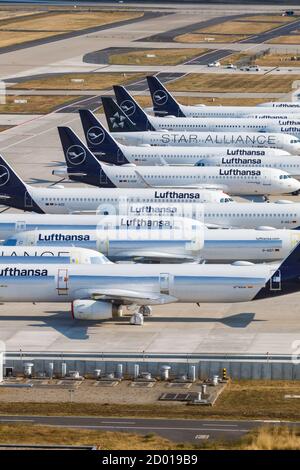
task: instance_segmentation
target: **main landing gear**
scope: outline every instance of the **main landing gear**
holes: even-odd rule
[[[141,306],[134,312],[130,319],[130,324],[142,326],[144,323],[144,317],[151,316],[152,312],[152,308],[149,306]]]

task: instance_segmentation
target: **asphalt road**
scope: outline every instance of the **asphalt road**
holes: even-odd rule
[[[267,423],[280,424],[280,422],[266,421],[238,421],[204,420],[186,420],[164,419],[108,418],[82,417],[68,417],[20,416],[5,415],[0,417],[0,424],[14,423],[27,424],[37,424],[76,428],[120,432],[126,432],[142,434],[156,433],[161,436],[177,442],[185,442],[200,443],[204,440],[210,439],[214,440],[218,439],[227,440],[240,438],[246,433],[257,427]],[[298,426],[300,423],[290,423],[288,424]]]

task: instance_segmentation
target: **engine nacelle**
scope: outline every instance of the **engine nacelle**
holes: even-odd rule
[[[119,313],[119,307],[114,305],[110,302],[93,300],[79,299],[72,302],[72,315],[74,319],[85,320],[104,320],[111,319],[114,315]]]

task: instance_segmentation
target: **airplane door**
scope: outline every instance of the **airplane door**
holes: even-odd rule
[[[24,197],[24,206],[27,208],[32,208],[33,206],[33,202],[31,197],[27,191],[26,190]]]
[[[103,185],[107,184],[108,180],[107,182],[107,176],[105,172],[101,169],[100,172],[100,184],[104,184]]]
[[[169,295],[170,285],[170,275],[167,273],[160,273],[159,277],[160,293]]]
[[[66,269],[58,269],[57,282],[57,287],[58,295],[67,295],[68,293],[68,270]]]
[[[277,270],[272,276],[270,280],[270,290],[273,291],[280,291],[281,289],[281,274],[280,270]]]

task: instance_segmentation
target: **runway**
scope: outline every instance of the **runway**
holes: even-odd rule
[[[5,415],[0,417],[0,424],[8,424],[17,423],[31,425],[48,425],[62,427],[67,427],[77,429],[86,429],[102,431],[121,432],[137,433],[144,435],[151,433],[155,433],[165,438],[178,442],[188,442],[201,445],[202,442],[209,439],[218,440],[232,440],[240,438],[248,432],[264,424],[268,423],[268,421],[249,421],[199,420],[151,419],[121,418],[98,418],[88,417],[30,416],[26,415],[22,416]],[[299,426],[300,423],[295,422],[293,423],[286,423],[290,426]],[[284,424],[279,422],[272,422],[272,425]]]

